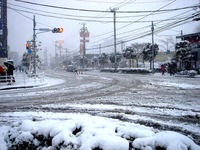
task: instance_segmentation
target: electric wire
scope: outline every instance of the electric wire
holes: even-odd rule
[[[15,0],[15,1],[29,4],[39,6],[54,8],[61,9],[69,10],[78,11],[94,12],[102,12],[113,13],[110,11],[94,10],[87,9],[73,8],[63,7],[51,5],[44,4],[31,2],[26,1],[22,0]],[[147,11],[149,10],[143,11],[118,11],[118,13],[151,13],[157,11],[168,11],[168,12],[186,9],[199,7],[199,5],[192,5],[194,6],[180,7],[182,8],[166,9],[155,10],[149,11],[151,10]],[[175,0],[172,2],[177,1]]]
[[[108,21],[96,20],[90,20],[82,19],[76,18],[78,19],[74,18],[62,17],[50,15],[46,15],[41,13],[37,13],[29,11],[17,9],[12,7],[8,6],[8,9],[12,9],[13,10],[27,13],[32,14],[39,15],[41,16],[54,18],[63,19],[81,21],[95,22],[106,23],[113,23],[113,22],[112,20]],[[157,22],[155,21],[164,21],[162,22],[168,21],[180,19],[183,19],[181,18],[173,18],[175,19],[171,19],[155,20],[148,20],[140,21],[142,20],[134,21],[116,21],[116,23],[132,23],[130,24],[135,23],[145,23],[153,21]]]
[[[78,1],[86,2],[97,3],[118,3],[113,1],[112,2],[110,1],[106,1],[102,2],[103,1],[89,0],[75,0]],[[159,0],[155,1],[150,1],[146,2],[148,1],[144,2],[139,1],[141,2],[134,2],[137,3],[156,3],[160,2],[173,1],[171,0],[166,0],[160,1],[162,0]]]
[[[191,21],[185,21],[185,22],[174,24],[172,24],[168,27],[172,27],[180,25],[180,24],[189,22]],[[165,29],[164,28],[160,28],[160,30],[157,30],[157,32],[163,30],[161,29]],[[179,18],[180,19],[185,19],[183,18]],[[124,41],[127,42],[129,40]],[[150,33],[145,33],[148,34]],[[128,39],[131,40],[133,39]],[[18,1],[20,0],[16,0]],[[192,8],[194,8],[193,6]],[[136,38],[138,38],[137,36]],[[191,8],[191,7],[190,6],[190,8]],[[181,10],[182,10],[182,9],[181,8]],[[160,12],[160,11],[159,10],[159,12]],[[29,19],[30,19],[30,18],[29,17]],[[159,21],[159,20],[158,19],[158,21]],[[165,28],[166,29],[166,26]],[[112,45],[113,47],[113,44]],[[103,48],[103,47],[102,46],[102,48]],[[178,19],[178,18],[177,18],[177,19]]]
[[[178,26],[182,25],[183,24],[191,22],[190,20],[187,20],[193,18],[193,16],[188,18],[187,18],[178,22],[169,24],[165,26],[161,27],[157,29],[156,28],[154,32],[155,34],[158,33],[162,32],[167,30],[165,29],[170,29],[175,27]],[[152,34],[150,30],[149,32],[144,32],[144,33],[129,39],[123,40],[123,42],[128,42],[138,39],[148,36]],[[105,48],[110,47],[115,45],[113,44],[108,44],[110,45],[106,45],[101,47],[102,49]],[[97,48],[87,49],[88,50],[94,50],[99,48],[100,47],[95,47]],[[119,42],[118,40],[117,44],[118,46],[121,42],[121,41]]]

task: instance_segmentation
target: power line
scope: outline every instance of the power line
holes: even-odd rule
[[[101,2],[103,1],[89,0],[75,0],[78,1],[86,2],[97,3],[119,3],[117,2],[111,1],[107,1]],[[171,0],[157,0],[155,1],[150,1],[146,2],[148,1],[144,2],[146,1],[142,2],[141,1],[139,2],[134,2],[137,3],[156,3],[160,2],[173,1]]]
[[[34,20],[32,18],[25,15],[21,13],[17,10],[13,9],[10,10],[12,10],[24,17],[32,21]],[[36,23],[50,27],[53,27],[46,24],[38,22],[36,22]],[[8,6],[8,8],[9,8],[9,7]]]
[[[95,22],[106,23],[110,23],[114,22],[112,20],[108,21],[98,20],[90,20],[77,18],[61,17],[52,15],[48,15],[40,13],[37,13],[29,11],[18,9],[8,6],[9,7],[7,8],[20,12],[18,11],[32,14],[48,17],[57,18],[61,19],[74,20],[82,21]],[[140,20],[136,21],[116,21],[116,23],[132,23],[130,24],[135,23],[144,23],[151,22],[151,20],[147,20],[142,21]],[[175,19],[170,19],[156,20],[152,20],[153,21],[157,22],[158,21],[164,21],[162,22],[168,21],[180,19],[183,19],[181,18],[173,18]]]
[[[122,32],[122,33],[116,35],[119,37],[119,35],[123,35],[124,34],[129,33],[129,35],[124,35],[124,36],[117,39],[120,39],[125,40],[122,38],[126,38],[131,36],[132,37],[133,36],[133,32],[141,30],[150,28],[150,25],[145,26],[141,27],[140,27],[136,29],[127,31],[126,32]],[[106,37],[101,39],[96,40],[98,41],[92,43],[93,44],[96,43],[100,43],[98,42],[102,41],[106,39],[107,40],[113,37],[111,36]],[[187,13],[190,11],[186,11],[186,12],[179,14],[178,14],[175,16],[170,18],[174,18],[174,17],[182,15]],[[190,17],[195,15],[196,14],[191,14],[193,15],[186,16],[183,18],[182,19]],[[159,22],[155,24],[156,26],[162,22],[161,20],[160,22]],[[142,34],[140,32],[137,34]],[[91,44],[91,43],[89,44],[90,46]],[[136,34],[135,32],[134,34]],[[166,26],[166,23],[165,24]]]
[[[138,20],[144,19],[144,18],[153,14],[157,12],[153,11],[155,12],[148,14],[141,18],[136,20],[135,22],[140,21]],[[116,30],[118,30],[122,29],[132,24],[134,24],[132,23],[134,22],[130,23],[127,25],[121,27]],[[158,9],[159,10],[165,7],[174,2],[176,1],[174,0],[172,0],[174,1]],[[111,31],[109,32],[105,33],[108,34],[109,34],[113,32]],[[103,34],[99,36],[105,35],[106,34]]]
[[[154,33],[159,33],[164,31],[168,29],[175,28],[173,27],[179,26],[183,24],[191,22],[192,21],[187,19],[191,19],[194,17],[189,17],[185,19],[180,21],[169,24],[166,25],[159,28],[154,31]],[[138,39],[151,35],[151,31],[146,32],[140,33],[140,35],[133,38],[127,39],[122,41],[127,42],[128,42]],[[105,48],[113,46],[113,44],[109,44],[109,45],[102,46],[101,48]],[[99,48],[100,47],[95,47],[97,48],[87,49],[88,50],[95,50]],[[117,45],[118,45],[122,43],[118,42]]]
[[[29,2],[22,0],[15,0],[15,1],[29,4],[34,5],[46,7],[61,9],[68,10],[78,11],[93,12],[98,12],[105,13],[103,12],[111,13],[110,11],[94,10],[87,9],[73,8],[63,7],[51,5],[43,4],[39,3]],[[161,12],[162,11],[174,11],[186,9],[195,8],[200,6],[200,5],[194,5],[192,6],[184,7],[172,9],[159,10],[147,11],[116,11],[119,13],[147,13],[159,11]]]

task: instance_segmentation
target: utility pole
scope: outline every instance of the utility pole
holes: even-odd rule
[[[113,12],[113,16],[114,28],[114,47],[115,61],[115,66],[114,64],[115,68],[115,72],[117,72],[117,62],[116,49],[116,10],[119,10],[115,8],[114,8],[109,10],[112,12]]]
[[[99,55],[101,55],[101,44],[99,44]]]
[[[121,41],[121,53],[123,53],[124,45],[124,41]]]
[[[85,35],[84,33],[83,40],[83,56],[85,56],[86,52],[86,48],[85,39]],[[83,31],[85,34],[85,23],[83,23]]]
[[[83,23],[83,34],[84,32],[83,39],[83,68],[85,68],[85,58],[86,50],[85,37],[85,23]]]
[[[57,55],[57,46],[55,41],[55,61],[56,63]]]
[[[36,25],[35,16],[34,14],[33,23],[33,47],[34,61],[33,68],[33,72],[36,76],[36,35],[35,30],[36,32]]]
[[[83,59],[83,65],[82,63],[83,67],[84,69],[84,65],[86,64],[84,64],[86,52],[86,42],[90,42],[89,41],[88,39],[85,39],[89,37],[89,33],[87,28],[85,27],[85,23],[83,23],[83,26],[80,30],[80,37],[84,39],[80,39],[80,44],[81,42],[80,47],[80,55],[82,55]]]
[[[152,25],[151,29],[152,33],[152,69],[154,74],[154,59],[155,55],[154,57],[155,52],[154,51],[154,25],[152,20]]]

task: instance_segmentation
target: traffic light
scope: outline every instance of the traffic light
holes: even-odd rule
[[[55,28],[51,31],[54,33],[62,33],[63,32],[63,28]]]
[[[30,43],[26,43],[26,49],[30,49],[30,45],[31,47]]]

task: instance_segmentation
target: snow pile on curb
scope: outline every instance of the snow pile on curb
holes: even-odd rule
[[[179,75],[191,77],[195,77],[197,75],[197,71],[195,70],[186,70],[184,71],[178,72],[177,75]]]
[[[26,120],[19,122],[14,123],[12,127],[9,129],[4,138],[7,144],[8,149],[45,149],[52,150],[57,149],[80,150],[127,150],[131,149],[144,150],[154,150],[158,148],[162,148],[162,150],[199,150],[200,146],[196,145],[192,140],[185,136],[175,132],[163,132],[155,133],[152,128],[146,128],[146,127],[134,124],[125,124],[113,121],[105,120],[93,120],[77,121],[69,119],[70,120],[46,120],[38,121]]]
[[[148,74],[152,73],[152,71],[146,68],[117,68],[117,70],[115,71],[115,69],[113,68],[104,68],[99,71],[104,72],[117,72],[128,74]]]

